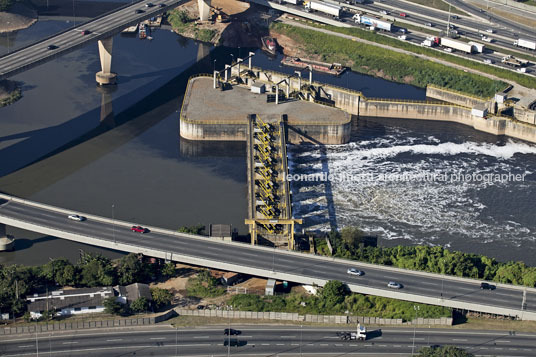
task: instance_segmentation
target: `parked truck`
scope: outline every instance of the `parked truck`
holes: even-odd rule
[[[375,28],[378,29],[390,32],[392,31],[392,24],[389,22],[378,19],[371,16],[369,16],[361,14],[356,14],[352,17],[356,24],[357,23],[364,25],[370,26]]]
[[[367,332],[365,326],[360,326],[362,325],[358,324],[356,332],[339,332],[337,333],[341,340],[354,340],[365,341],[367,336]]]
[[[341,13],[341,7],[336,5],[331,4],[318,1],[314,1],[310,0],[308,1],[304,1],[304,6],[306,10],[307,11],[311,11],[313,10],[322,12],[333,16],[334,17],[340,17]]]
[[[522,62],[510,55],[503,57],[501,61],[502,63],[515,67],[520,67],[522,66]]]
[[[451,48],[451,49],[461,51],[467,53],[473,53],[474,48],[471,44],[459,41],[456,41],[448,38],[442,37],[444,38],[440,38],[440,42],[439,42],[441,46]]]
[[[518,39],[512,44],[515,46],[521,47],[532,50],[536,50],[536,42],[534,41],[522,39]]]
[[[471,41],[467,43],[470,44],[472,46],[473,52],[479,53],[483,53],[485,49],[485,46],[486,45]]]

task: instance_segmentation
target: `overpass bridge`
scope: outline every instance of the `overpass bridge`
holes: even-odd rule
[[[480,281],[436,274],[413,271],[346,260],[233,242],[226,242],[205,237],[179,233],[171,230],[148,226],[151,232],[144,234],[131,232],[130,228],[133,223],[109,219],[80,212],[75,212],[6,195],[0,194],[0,235],[5,233],[6,225],[83,243],[128,252],[137,253],[184,263],[304,284],[315,284],[322,286],[329,280],[339,280],[347,283],[350,289],[355,292],[460,309],[511,316],[524,320],[536,320],[536,289],[497,283],[497,290],[480,290]],[[365,276],[357,277],[348,275],[346,271],[351,265],[365,272]],[[77,222],[67,219],[67,215],[74,213],[85,216],[88,220]],[[396,281],[404,285],[402,290],[387,289],[387,281]]]
[[[101,70],[96,75],[96,82],[102,85],[115,83],[117,75],[111,70],[113,41],[113,36],[124,29],[162,13],[180,4],[186,0],[152,0],[156,2],[143,0],[138,2],[126,5],[115,10],[72,28],[68,29],[37,42],[0,57],[0,80],[7,78],[54,59],[60,56],[78,49],[92,42],[98,42]],[[207,20],[210,12],[210,0],[198,0],[200,11],[201,20]]]

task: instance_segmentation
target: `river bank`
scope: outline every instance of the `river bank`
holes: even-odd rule
[[[13,103],[20,99],[22,97],[22,93],[20,89],[15,82],[6,80],[0,80],[0,107],[4,107]]]
[[[0,12],[0,33],[9,32],[15,31],[27,28],[29,27],[37,21],[37,11],[31,8],[24,4],[17,3],[10,7],[9,11],[4,11]]]

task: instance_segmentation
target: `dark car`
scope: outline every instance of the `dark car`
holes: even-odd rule
[[[161,8],[165,7],[167,5],[163,3],[160,3],[159,6]]]
[[[49,50],[53,50],[58,48],[58,46],[51,44],[53,45],[48,45],[47,48]]]
[[[203,305],[198,305],[197,308],[199,310],[204,310],[205,308],[205,306]]]
[[[145,13],[144,12],[144,10],[140,9],[136,9],[135,12],[137,14]]]
[[[480,285],[480,289],[487,290],[495,290],[496,288],[496,286],[485,282],[482,282]]]
[[[133,226],[131,227],[131,231],[141,233],[146,233],[150,231],[148,229],[138,225],[139,226]]]
[[[81,33],[83,35],[87,35],[91,33],[91,31],[87,30],[82,30]]]
[[[240,341],[238,339],[232,338],[230,339],[224,339],[223,345],[226,346],[234,346],[238,347],[240,345]]]
[[[239,335],[241,332],[237,330],[233,329],[226,328],[225,330],[224,328],[224,335]]]

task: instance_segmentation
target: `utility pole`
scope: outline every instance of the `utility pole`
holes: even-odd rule
[[[448,17],[447,32],[447,37],[449,37],[450,25],[451,9],[451,5],[449,2],[449,13]]]
[[[302,331],[303,325],[300,325],[300,357],[302,357],[302,335],[303,335]]]
[[[37,328],[37,322],[36,324],[35,334],[36,350],[36,356],[39,357],[38,341]]]
[[[415,314],[414,327],[414,333],[412,347],[412,354],[411,354],[413,357],[414,353],[415,341],[416,333],[417,317],[417,313],[420,309],[420,307],[416,305],[414,305]]]
[[[231,327],[230,308],[229,304],[227,307],[228,317],[228,351],[227,353],[228,357],[230,356],[230,345]]]
[[[178,357],[178,327],[176,327],[176,349],[175,353],[176,357]]]
[[[112,230],[114,242],[114,244],[116,244],[115,233],[115,224],[114,211],[114,207],[115,207],[113,203],[112,206]]]

